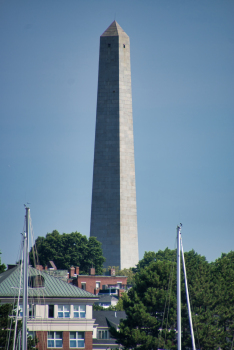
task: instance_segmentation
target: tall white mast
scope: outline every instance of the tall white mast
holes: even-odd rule
[[[195,345],[194,334],[193,329],[192,318],[190,305],[189,294],[187,280],[186,269],[184,256],[182,240],[182,236],[181,238],[181,249],[183,265],[184,274],[185,282],[186,295],[188,311],[189,316],[190,328],[191,333],[192,343],[193,350],[196,350]]]
[[[196,350],[194,337],[192,320],[188,288],[186,270],[184,256],[183,247],[182,243],[181,230],[182,224],[181,224],[177,226],[177,319],[178,341],[178,350],[181,350],[181,276],[180,259],[180,255],[182,255],[183,266],[185,282],[186,295],[187,303],[189,318],[192,343],[193,350]]]
[[[23,319],[22,338],[22,350],[27,350],[27,315],[28,295],[28,243],[29,223],[30,210],[27,206],[26,209],[26,229],[24,233],[24,244],[23,265],[23,282],[24,280],[23,289]]]
[[[178,225],[177,228],[177,322],[178,340],[178,350],[181,350],[181,275],[180,270],[181,272],[180,265],[180,250],[181,232],[181,226]]]

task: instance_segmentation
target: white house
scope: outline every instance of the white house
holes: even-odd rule
[[[27,327],[30,332],[35,332],[39,342],[37,346],[39,350],[58,348],[66,350],[77,348],[92,350],[93,346],[93,335],[94,321],[92,311],[93,303],[99,299],[96,296],[71,284],[65,282],[44,272],[39,271],[29,266],[28,289],[28,318]],[[13,303],[17,302],[20,284],[20,265],[17,265],[0,274],[0,298],[1,304],[6,303]],[[22,296],[23,292],[21,288],[20,293],[20,305],[23,304]],[[20,308],[19,316],[23,316]]]

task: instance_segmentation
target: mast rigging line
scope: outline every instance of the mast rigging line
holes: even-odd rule
[[[163,332],[163,325],[165,318],[165,314],[167,308],[167,319],[165,332],[164,343],[163,347],[165,348],[166,340],[166,336],[168,321],[168,317],[169,313],[171,296],[172,292],[172,288],[173,274],[175,258],[174,256],[173,259],[171,263],[170,275],[169,278],[167,294],[165,302],[164,310],[163,315],[162,323],[161,328]],[[160,346],[160,342],[162,337],[162,333],[161,331],[159,336],[158,343],[158,347]],[[174,248],[175,250],[176,245],[176,241],[175,240]],[[168,308],[167,305],[167,300],[169,299],[168,303]],[[168,297],[169,294],[169,298]]]
[[[30,231],[31,245],[31,249],[33,258],[33,262],[32,266],[36,269],[36,265],[40,265],[40,263],[37,249],[36,244],[36,242],[33,228],[31,215],[30,214],[29,226],[30,228],[29,233]],[[32,317],[35,317],[34,312],[35,312],[34,307],[34,299],[35,299],[37,304],[40,305],[45,305],[45,298],[44,291],[42,288],[42,296],[34,296],[36,297],[31,296],[30,298],[32,302]],[[44,332],[41,338],[42,343],[45,344],[46,342],[46,336]],[[41,276],[42,276],[41,270],[37,270],[38,275]],[[41,318],[40,321],[41,325],[43,325],[43,318]]]
[[[13,350],[15,347],[16,338],[17,334],[18,320],[19,304],[20,296],[21,280],[23,259],[23,235],[24,234],[20,233],[22,236],[19,250],[18,251],[17,260],[16,264],[20,264],[21,268],[20,277],[20,283],[18,296],[17,298],[15,294],[12,304],[12,318],[11,316],[8,322],[8,329],[7,342],[5,345],[5,349],[8,350],[10,345],[11,334],[12,330],[12,323],[15,318],[14,334],[13,337],[14,341],[13,342]],[[24,223],[22,231],[23,233],[25,230],[26,220],[24,220]],[[16,298],[17,300],[17,305],[16,314],[14,315],[15,310],[14,307],[16,303]]]

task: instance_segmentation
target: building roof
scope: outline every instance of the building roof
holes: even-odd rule
[[[111,303],[111,301],[115,301],[118,302],[118,298],[117,298],[112,295],[101,295],[99,296],[98,294],[99,299],[100,300],[96,302],[97,304],[101,302],[107,302]]]
[[[43,287],[28,288],[28,297],[37,297],[52,298],[56,297],[73,298],[97,298],[95,295],[70,284],[61,280],[61,279],[54,277],[45,272],[36,270],[35,268],[29,267],[29,271],[28,274],[30,278],[34,278],[34,276],[42,276],[44,283]],[[21,266],[17,264],[17,266],[0,274],[0,299],[6,297],[18,297],[18,290],[20,282]],[[21,289],[20,293],[21,297],[23,294],[23,290]],[[23,281],[21,283],[21,288],[22,288]]]
[[[105,328],[114,327],[116,330],[119,326],[120,320],[126,318],[126,314],[125,311],[93,311],[93,318],[96,319],[95,324],[97,324],[97,328]],[[93,347],[94,349],[113,348],[119,348],[114,338],[106,339],[95,339],[94,337],[93,342]]]
[[[118,326],[120,322],[121,319],[125,319],[126,318],[126,314],[125,311],[108,311],[110,310],[96,311],[94,309],[93,313],[93,317],[96,321],[95,320],[95,324],[98,324],[98,327],[111,327],[118,328]]]
[[[127,36],[127,35],[117,22],[114,20],[111,24],[104,32],[101,36],[101,37],[108,36],[118,36],[123,35]]]
[[[115,348],[119,348],[119,345],[117,344],[115,339],[114,338],[106,339],[97,339],[93,338],[93,348],[96,349],[102,349],[106,348],[106,349],[110,348],[111,349]]]

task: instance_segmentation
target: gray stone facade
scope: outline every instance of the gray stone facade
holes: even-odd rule
[[[129,38],[115,20],[102,35],[100,41],[99,69],[96,126],[94,159],[93,182],[90,235],[96,237],[102,244],[103,254],[106,259],[104,266],[118,266],[122,269],[135,266],[138,262],[138,244],[137,221],[135,175],[134,151],[131,84],[130,55],[130,43]]]

